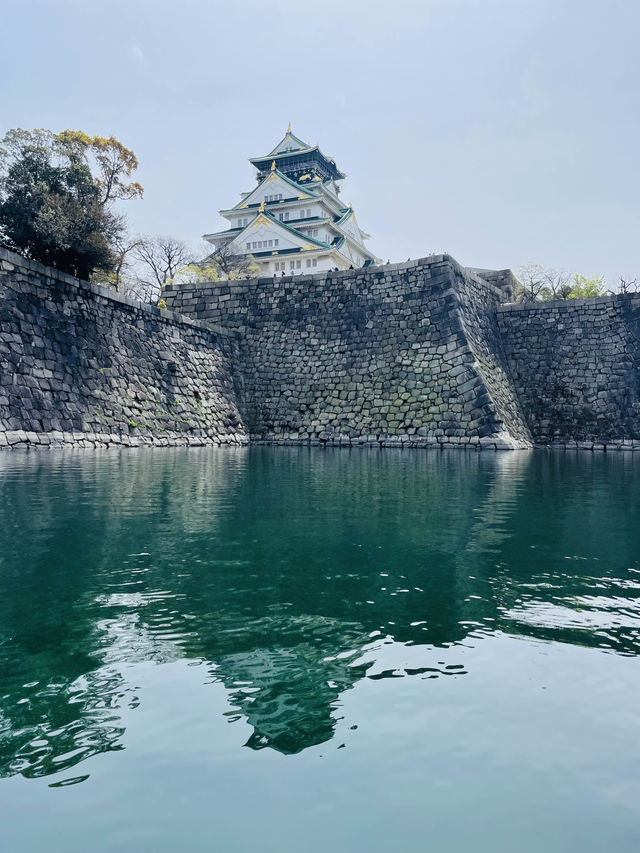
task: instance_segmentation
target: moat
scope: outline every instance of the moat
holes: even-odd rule
[[[0,823],[4,848],[12,853],[153,850],[370,853],[397,851],[636,851],[640,844],[637,785],[640,771],[640,454],[521,451],[490,453],[254,446],[231,448],[23,452],[0,454]]]

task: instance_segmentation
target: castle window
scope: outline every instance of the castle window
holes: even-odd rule
[[[300,269],[301,267],[301,260],[297,260],[296,263],[296,268]]]
[[[295,263],[292,259],[292,261],[290,261],[290,269],[295,269]]]
[[[251,250],[251,243],[249,242],[247,243],[246,244],[246,250],[249,251]]]
[[[275,239],[274,241],[274,245],[276,248],[279,244],[279,239]]]

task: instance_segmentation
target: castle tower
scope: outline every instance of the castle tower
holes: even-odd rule
[[[241,199],[235,207],[221,210],[220,215],[228,220],[230,228],[203,236],[217,249],[223,249],[233,255],[252,255],[260,267],[260,275],[301,274],[333,269],[368,266],[379,261],[363,244],[370,236],[360,229],[352,206],[343,204],[339,197],[339,182],[347,176],[337,168],[333,159],[323,154],[317,145],[311,146],[293,134],[290,125],[284,137],[269,154],[249,159],[257,171],[257,185],[252,191],[241,194]]]

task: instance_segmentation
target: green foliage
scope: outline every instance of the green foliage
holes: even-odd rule
[[[578,274],[575,274],[568,298],[585,298],[598,296],[604,294],[604,276],[594,276],[590,277]]]
[[[27,131],[15,128],[6,134],[0,145],[0,239],[2,243],[26,256],[74,275],[87,279],[95,269],[110,273],[116,262],[113,246],[125,227],[122,219],[111,211],[112,202],[119,199],[140,197],[143,188],[137,183],[124,181],[138,164],[135,155],[114,138],[90,137],[78,131],[65,131],[58,135],[46,130]]]
[[[544,301],[575,298],[586,298],[602,295],[605,291],[604,276],[596,276],[590,277],[579,274],[572,275],[568,273],[545,268],[540,264],[531,263],[519,267],[517,271],[518,279],[515,294],[516,301]]]
[[[570,297],[571,291],[571,284],[562,284],[554,291],[550,286],[543,286],[539,293],[539,298],[543,301],[548,301],[560,299],[566,299]]]
[[[200,263],[191,263],[181,268],[173,279],[168,280],[168,283],[175,281],[182,283],[200,283],[219,280],[219,267],[208,259]]]
[[[202,261],[189,264],[179,269],[174,277],[166,281],[167,284],[174,282],[196,284],[222,280],[234,280],[259,276],[260,269],[252,255],[235,256],[218,251],[209,256]]]
[[[93,163],[97,172],[95,183],[100,192],[101,204],[120,199],[135,199],[143,196],[143,187],[137,182],[126,183],[121,177],[129,177],[138,168],[138,161],[134,153],[113,136],[107,138],[98,136],[90,137],[82,131],[65,130],[55,137],[60,147],[73,162]]]

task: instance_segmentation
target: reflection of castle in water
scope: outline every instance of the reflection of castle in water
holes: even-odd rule
[[[319,452],[255,447],[248,450],[155,453],[116,457],[82,457],[81,465],[55,468],[55,459],[43,461],[37,490],[43,507],[34,516],[27,567],[12,563],[11,522],[0,529],[5,589],[0,605],[0,695],[0,773],[53,773],[52,758],[83,744],[77,757],[119,747],[118,703],[129,700],[126,686],[114,670],[125,661],[204,659],[229,692],[230,716],[242,715],[254,729],[247,746],[294,753],[332,738],[341,695],[363,677],[378,678],[412,674],[427,678],[460,671],[450,649],[470,635],[488,636],[498,627],[507,632],[638,653],[638,626],[621,624],[603,632],[579,625],[545,621],[540,608],[586,601],[598,564],[568,563],[564,556],[584,552],[604,558],[608,546],[602,530],[614,530],[620,515],[594,476],[589,499],[599,508],[588,535],[578,521],[585,512],[585,482],[571,481],[553,458],[535,454],[473,455]],[[20,508],[35,480],[19,477],[2,482],[4,507]],[[637,562],[640,533],[627,529],[628,567]],[[60,498],[61,483],[67,500],[57,524],[47,514]],[[541,564],[536,531],[539,527],[550,546]],[[37,684],[22,705],[27,684]],[[58,743],[48,734],[65,731]],[[81,701],[69,701],[76,690]]]
[[[294,753],[332,738],[335,722],[332,715],[334,704],[342,693],[351,688],[355,682],[364,676],[366,667],[349,666],[346,660],[327,660],[326,648],[309,641],[290,648],[266,647],[226,656],[218,661],[215,673],[230,691],[230,702],[247,720],[255,730],[247,745],[257,750],[268,746],[287,754]],[[331,620],[317,618],[315,626],[307,625],[312,635],[315,627],[322,634],[329,632],[337,639],[348,634],[345,626],[331,624]]]

